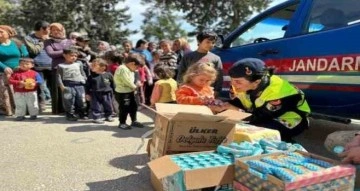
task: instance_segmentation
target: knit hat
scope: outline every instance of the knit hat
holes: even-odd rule
[[[246,58],[238,61],[231,66],[228,73],[230,77],[235,78],[239,78],[247,76],[252,76],[259,75],[257,76],[263,75],[266,71],[265,63],[261,60],[256,58]]]
[[[14,28],[11,27],[7,25],[0,25],[0,29],[4,30],[5,31],[9,34],[9,37],[13,37],[17,34]]]

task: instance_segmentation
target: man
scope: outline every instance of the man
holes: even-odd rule
[[[35,66],[34,68],[41,76],[44,80],[45,83],[42,83],[39,87],[38,91],[39,99],[40,111],[43,111],[45,107],[45,101],[51,98],[50,94],[48,86],[47,88],[47,83],[51,78],[51,66],[52,60],[47,54],[44,48],[44,41],[50,37],[48,36],[50,31],[49,27],[49,23],[45,21],[37,21],[34,26],[34,33],[26,36],[24,40],[28,51],[29,51],[29,56],[34,59]]]
[[[222,90],[223,76],[223,68],[222,63],[220,57],[210,52],[210,51],[214,46],[215,43],[217,39],[217,37],[216,33],[212,32],[200,32],[197,36],[198,46],[197,50],[184,55],[178,67],[178,71],[177,80],[178,84],[181,84],[183,76],[190,65],[200,62],[209,62],[213,63],[218,72],[217,78],[213,85],[214,87],[215,97],[217,97],[221,91]]]

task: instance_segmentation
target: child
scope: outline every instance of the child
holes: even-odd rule
[[[174,74],[173,70],[166,66],[162,65],[159,65],[154,68],[155,75],[160,79],[155,83],[154,88],[151,97],[151,107],[155,107],[155,103],[175,103],[176,101],[175,91],[177,90],[177,82],[172,78]]]
[[[113,53],[109,59],[110,64],[108,66],[108,72],[110,72],[113,76],[116,70],[119,66],[120,65],[122,64],[123,56],[118,52],[113,51]]]
[[[202,105],[209,105],[214,102],[214,93],[213,89],[211,85],[215,80],[217,76],[217,72],[212,63],[201,62],[203,63],[197,63],[190,66],[186,72],[183,78],[183,82],[184,82],[176,92],[176,99],[177,103],[181,104]]]
[[[153,82],[153,79],[152,74],[148,67],[145,65],[140,67],[139,67],[137,71],[139,75],[139,79],[137,82],[137,84],[138,82],[140,87],[138,88],[137,92],[139,99],[138,103],[139,102],[143,104],[150,105],[150,98],[151,94],[145,94],[146,89],[151,88],[148,86],[152,86]]]
[[[161,41],[160,42],[160,46],[163,52],[161,56],[160,55],[160,60],[159,64],[161,64],[165,65],[169,67],[173,70],[174,70],[176,76],[177,70],[177,54],[171,50],[171,41],[167,40],[163,40]]]
[[[138,86],[134,83],[135,81],[134,72],[140,67],[145,65],[145,60],[140,54],[136,53],[130,53],[125,59],[124,64],[119,66],[115,73],[114,77],[115,87],[116,85],[115,92],[116,99],[119,104],[119,120],[120,122],[118,128],[126,130],[131,129],[131,126],[136,127],[142,128],[143,126],[141,123],[137,122],[137,104],[135,100],[135,92]],[[126,120],[129,113],[132,122],[130,126],[126,124]]]
[[[10,84],[12,84],[14,88],[14,95],[16,110],[15,109],[16,120],[20,121],[25,119],[25,115],[27,110],[28,110],[31,120],[35,120],[37,117],[39,111],[37,93],[37,86],[44,82],[39,73],[38,73],[31,69],[34,65],[33,59],[29,58],[21,58],[19,65],[19,70],[15,71],[11,76],[9,80]]]
[[[85,90],[84,86],[86,81],[85,73],[83,69],[83,65],[78,62],[74,62],[77,60],[78,52],[75,48],[68,48],[63,50],[63,55],[65,59],[65,63],[60,64],[58,65],[57,76],[59,86],[62,92],[63,98],[63,103],[66,114],[66,119],[70,121],[77,121],[78,117],[75,114],[76,111],[80,118],[84,119],[86,118],[85,113]]]
[[[101,118],[101,106],[103,107],[105,115],[105,120],[111,122],[115,121],[114,120],[111,115],[112,115],[112,93],[114,86],[112,73],[106,72],[108,65],[105,60],[99,58],[92,61],[92,73],[87,80],[86,87],[86,99],[90,101],[93,120],[94,123],[101,124],[105,122]]]
[[[158,64],[160,63],[160,57],[162,54],[162,50],[157,50],[152,52],[153,59],[151,63],[150,64],[150,68],[149,68],[153,76],[153,77],[155,81],[156,76],[154,74],[154,67]]]

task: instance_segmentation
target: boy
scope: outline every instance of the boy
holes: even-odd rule
[[[205,32],[200,32],[197,36],[198,46],[197,50],[186,54],[184,56],[180,62],[178,70],[177,80],[178,84],[182,83],[183,76],[190,65],[200,62],[208,62],[213,63],[216,70],[217,70],[218,74],[217,78],[213,85],[215,93],[215,97],[217,97],[222,90],[223,76],[223,68],[222,63],[220,57],[210,52],[210,51],[214,46],[215,43],[217,39],[217,34],[213,32],[207,31],[203,31]]]
[[[125,59],[125,64],[119,66],[115,73],[114,77],[114,81],[116,86],[115,91],[115,97],[119,104],[119,120],[120,122],[118,128],[126,130],[131,129],[131,126],[136,127],[142,128],[143,126],[141,123],[137,122],[137,104],[135,100],[135,92],[138,86],[134,83],[135,81],[134,72],[140,67],[145,65],[145,60],[140,54],[136,53],[130,53]],[[129,113],[132,122],[130,126],[126,124],[126,120]]]
[[[20,121],[25,119],[25,115],[27,110],[29,111],[30,117],[31,120],[35,120],[37,117],[39,111],[37,93],[37,86],[44,82],[41,77],[38,73],[31,69],[34,65],[33,59],[29,58],[21,58],[19,65],[19,70],[15,71],[11,76],[9,80],[10,84],[12,84],[14,88],[14,96],[16,108],[15,112],[16,120]]]
[[[103,107],[105,115],[105,120],[111,122],[115,121],[114,120],[111,115],[112,115],[112,93],[114,86],[113,78],[112,74],[106,71],[108,65],[105,60],[101,59],[94,59],[91,66],[92,73],[89,77],[86,84],[86,99],[90,101],[93,120],[93,123],[101,124],[105,122],[101,118],[101,106]]]
[[[57,76],[59,86],[62,92],[63,98],[63,103],[66,114],[66,119],[70,121],[77,121],[78,117],[75,115],[75,111],[78,113],[80,118],[84,119],[86,118],[85,113],[85,89],[84,87],[86,79],[82,64],[78,62],[75,62],[77,58],[78,54],[77,50],[73,48],[63,49],[63,55],[65,59],[65,63],[60,64],[58,65]]]

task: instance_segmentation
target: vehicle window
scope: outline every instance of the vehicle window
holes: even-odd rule
[[[334,0],[314,0],[312,8],[304,29],[304,33],[309,33],[334,29],[348,26],[360,22],[360,0],[348,0],[344,1]]]
[[[266,17],[257,23],[256,23],[239,36],[232,42],[231,47],[241,46],[243,45],[255,43],[260,43],[264,41],[272,40],[276,39],[283,38],[286,31],[288,25],[298,5],[293,5],[278,11]]]

